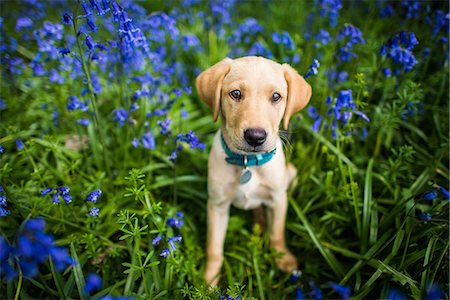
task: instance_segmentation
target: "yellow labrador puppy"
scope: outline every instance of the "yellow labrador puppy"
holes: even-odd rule
[[[264,205],[269,208],[269,225],[271,245],[279,252],[284,254],[276,263],[282,271],[290,272],[297,269],[297,261],[286,246],[285,237],[285,220],[288,203],[287,196],[287,188],[296,175],[296,169],[291,163],[286,163],[281,140],[278,134],[279,124],[283,118],[283,127],[287,130],[289,121],[292,115],[306,106],[312,94],[310,85],[290,66],[286,64],[282,65],[262,57],[251,56],[234,59],[226,58],[201,73],[196,79],[196,86],[200,96],[212,109],[214,121],[220,116],[222,121],[221,128],[215,136],[208,163],[208,183],[207,260],[205,274],[205,281],[212,286],[217,285],[223,260],[223,249],[229,216],[229,208],[231,204],[241,209],[252,209]]]

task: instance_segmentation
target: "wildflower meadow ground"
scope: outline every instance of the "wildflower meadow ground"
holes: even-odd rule
[[[415,299],[448,299],[449,269],[449,7],[448,1],[272,0],[248,1],[226,0],[133,1],[129,0],[22,0],[0,2],[0,299]],[[299,261],[300,270],[289,275],[278,271],[274,261],[278,254],[270,248],[267,234],[252,221],[252,213],[232,208],[225,246],[225,257],[220,286],[209,289],[204,283],[206,224],[206,181],[208,152],[219,123],[213,123],[209,109],[200,100],[193,82],[200,72],[225,57],[256,55],[289,64],[303,75],[314,90],[310,104],[292,120],[288,131],[281,131],[286,156],[299,169],[296,187],[290,189],[286,231],[288,245]]]

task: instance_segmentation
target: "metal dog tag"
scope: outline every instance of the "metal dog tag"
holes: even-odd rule
[[[244,168],[241,173],[240,178],[240,184],[244,184],[248,183],[251,179],[252,175],[251,171],[248,169],[247,164],[247,156],[244,156]]]
[[[246,168],[242,170],[242,172],[240,176],[240,184],[244,184],[248,183],[251,179],[252,175],[251,171],[246,167]]]

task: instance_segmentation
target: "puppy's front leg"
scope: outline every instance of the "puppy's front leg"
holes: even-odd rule
[[[221,204],[213,203],[212,201],[208,201],[207,220],[207,259],[205,273],[205,281],[212,287],[218,285],[220,271],[223,261],[223,250],[225,237],[229,218],[229,203]]]
[[[270,220],[270,241],[272,246],[279,252],[284,253],[284,255],[277,260],[277,265],[279,269],[285,272],[291,272],[297,269],[298,265],[296,259],[289,250],[286,245],[285,238],[285,223],[288,204],[288,201],[286,192],[281,192],[273,195],[274,203],[269,220]]]

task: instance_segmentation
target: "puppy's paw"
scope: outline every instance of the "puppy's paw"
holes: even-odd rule
[[[217,258],[215,259],[209,259],[207,262],[205,272],[204,274],[205,280],[208,286],[212,288],[218,285],[220,277],[220,271],[222,264],[222,258]]]
[[[276,261],[278,267],[281,271],[289,273],[293,271],[298,269],[298,265],[297,260],[294,255],[293,255],[289,252],[285,252],[285,254],[280,258]]]

